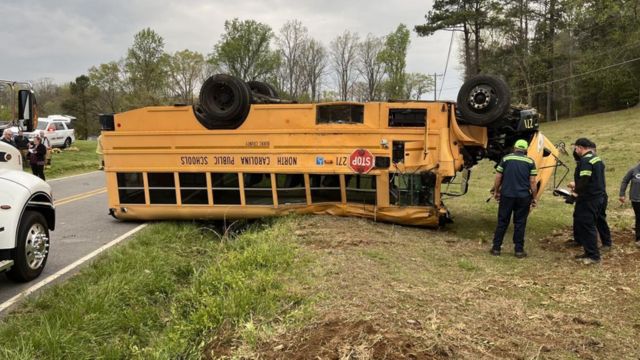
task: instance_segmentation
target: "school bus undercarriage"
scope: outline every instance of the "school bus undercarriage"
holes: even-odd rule
[[[193,106],[148,107],[114,115],[101,115],[109,205],[111,215],[124,220],[257,218],[294,213],[367,217],[375,220],[418,226],[438,226],[446,220],[448,213],[442,201],[442,185],[461,177],[482,158],[498,160],[507,153],[517,139],[524,138],[530,142],[529,155],[537,162],[539,188],[545,188],[557,165],[557,149],[538,130],[537,116],[533,110],[512,108],[503,104],[509,98],[504,84],[492,77],[480,77],[464,84],[457,103],[448,102],[401,101],[361,103],[341,102],[310,104],[294,104],[278,99],[274,88],[247,85],[237,79],[223,75],[216,75],[205,82],[200,94],[200,104]]]

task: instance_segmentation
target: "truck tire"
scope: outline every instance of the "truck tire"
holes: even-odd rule
[[[241,80],[233,76],[222,74],[218,74],[210,77],[202,85],[199,96],[199,105],[194,107],[194,112],[200,123],[208,129],[230,129],[239,127],[245,120],[249,112],[252,100],[251,93],[248,86]]]
[[[466,81],[461,87],[457,97],[457,108],[461,116],[460,120],[467,124],[479,126],[487,126],[504,117],[510,109],[510,92],[506,83],[502,80],[494,76],[484,75],[478,75]]]
[[[19,282],[26,282],[34,279],[40,275],[46,264],[49,252],[49,233],[46,220],[41,213],[34,211],[26,210],[20,222],[16,247],[11,251],[12,259],[15,263],[7,273],[7,275],[11,280]]]
[[[67,149],[68,148],[71,146],[72,142],[71,138],[69,136],[67,139],[66,137],[64,144],[63,143],[63,148]]]
[[[252,92],[272,98],[278,98],[278,94],[274,87],[271,85],[267,83],[258,81],[248,81],[247,84]]]

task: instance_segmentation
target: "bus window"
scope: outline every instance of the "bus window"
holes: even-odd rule
[[[388,122],[389,127],[425,127],[426,119],[426,109],[389,109],[389,113]]]
[[[390,183],[390,204],[400,206],[426,206],[434,204],[434,189],[436,177],[434,173],[428,172],[417,174],[393,174]]]
[[[278,201],[279,205],[294,204],[307,204],[304,175],[302,174],[276,174],[276,186]]]
[[[243,175],[244,179],[244,189],[246,205],[266,205],[273,206],[273,194],[271,184],[271,176],[267,173],[262,174],[250,173],[246,173]]]
[[[345,175],[346,181],[346,194],[348,203],[360,203],[374,205],[376,204],[376,177],[369,175]]]
[[[223,204],[240,205],[241,203],[238,175],[237,173],[212,173],[211,175],[214,207],[216,205]]]
[[[206,173],[180,173],[179,176],[181,199],[183,205],[204,205],[208,204],[208,193],[206,177]]]
[[[176,204],[177,202],[176,195],[174,173],[147,173],[150,200],[150,204]]]
[[[118,173],[117,176],[118,190],[119,200],[120,204],[145,204],[145,197],[142,173]]]
[[[356,123],[360,124],[363,123],[364,113],[364,106],[359,104],[332,104],[328,105],[317,105],[316,123],[319,124],[336,123],[351,124]]]
[[[310,175],[309,174],[310,182],[311,199],[312,203],[333,202],[342,202],[339,175],[312,175],[314,174]]]

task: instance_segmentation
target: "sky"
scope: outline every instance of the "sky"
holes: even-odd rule
[[[301,21],[308,29],[310,36],[320,41],[326,46],[345,30],[356,32],[363,38],[369,33],[378,36],[383,36],[395,30],[400,23],[406,24],[411,31],[411,42],[407,57],[407,72],[443,75],[452,34],[443,30],[430,37],[418,37],[412,27],[424,22],[424,16],[431,7],[433,0],[400,0],[392,2],[387,0],[298,0],[182,0],[178,1],[158,0],[0,0],[0,79],[33,81],[48,77],[56,83],[68,82],[87,72],[90,67],[123,58],[133,42],[134,35],[148,26],[164,38],[166,51],[171,52],[187,49],[209,55],[224,30],[224,21],[236,17],[242,20],[251,19],[268,24],[276,34],[286,21],[296,19]],[[462,83],[462,67],[458,60],[458,46],[459,40],[455,37],[445,78],[438,76],[438,88],[443,88],[439,99],[454,100]],[[433,100],[433,92],[422,97]]]

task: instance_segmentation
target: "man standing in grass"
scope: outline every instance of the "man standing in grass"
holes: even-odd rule
[[[514,146],[514,153],[505,156],[496,168],[497,172],[494,187],[494,196],[499,203],[498,220],[490,253],[496,256],[500,255],[503,239],[513,214],[514,231],[513,238],[515,249],[515,257],[522,258],[527,256],[524,250],[524,238],[527,218],[531,207],[536,205],[537,186],[536,181],[537,170],[534,161],[526,155],[528,144],[526,140],[517,140]]]
[[[630,169],[624,177],[621,184],[619,196],[620,203],[624,203],[626,200],[626,190],[630,182],[631,184],[629,195],[629,200],[631,201],[635,216],[635,241],[636,246],[640,247],[640,161],[636,166]]]
[[[593,150],[596,146],[592,141],[586,138],[578,138],[574,144],[574,152],[579,158],[574,176],[574,182],[573,191],[577,197],[574,210],[574,239],[584,247],[584,253],[575,257],[587,265],[594,264],[600,262],[600,253],[597,242],[597,222],[603,220],[600,215],[606,200],[606,192],[604,164],[600,158],[594,155]],[[602,238],[603,246],[610,246],[611,242],[610,236],[608,239]]]

